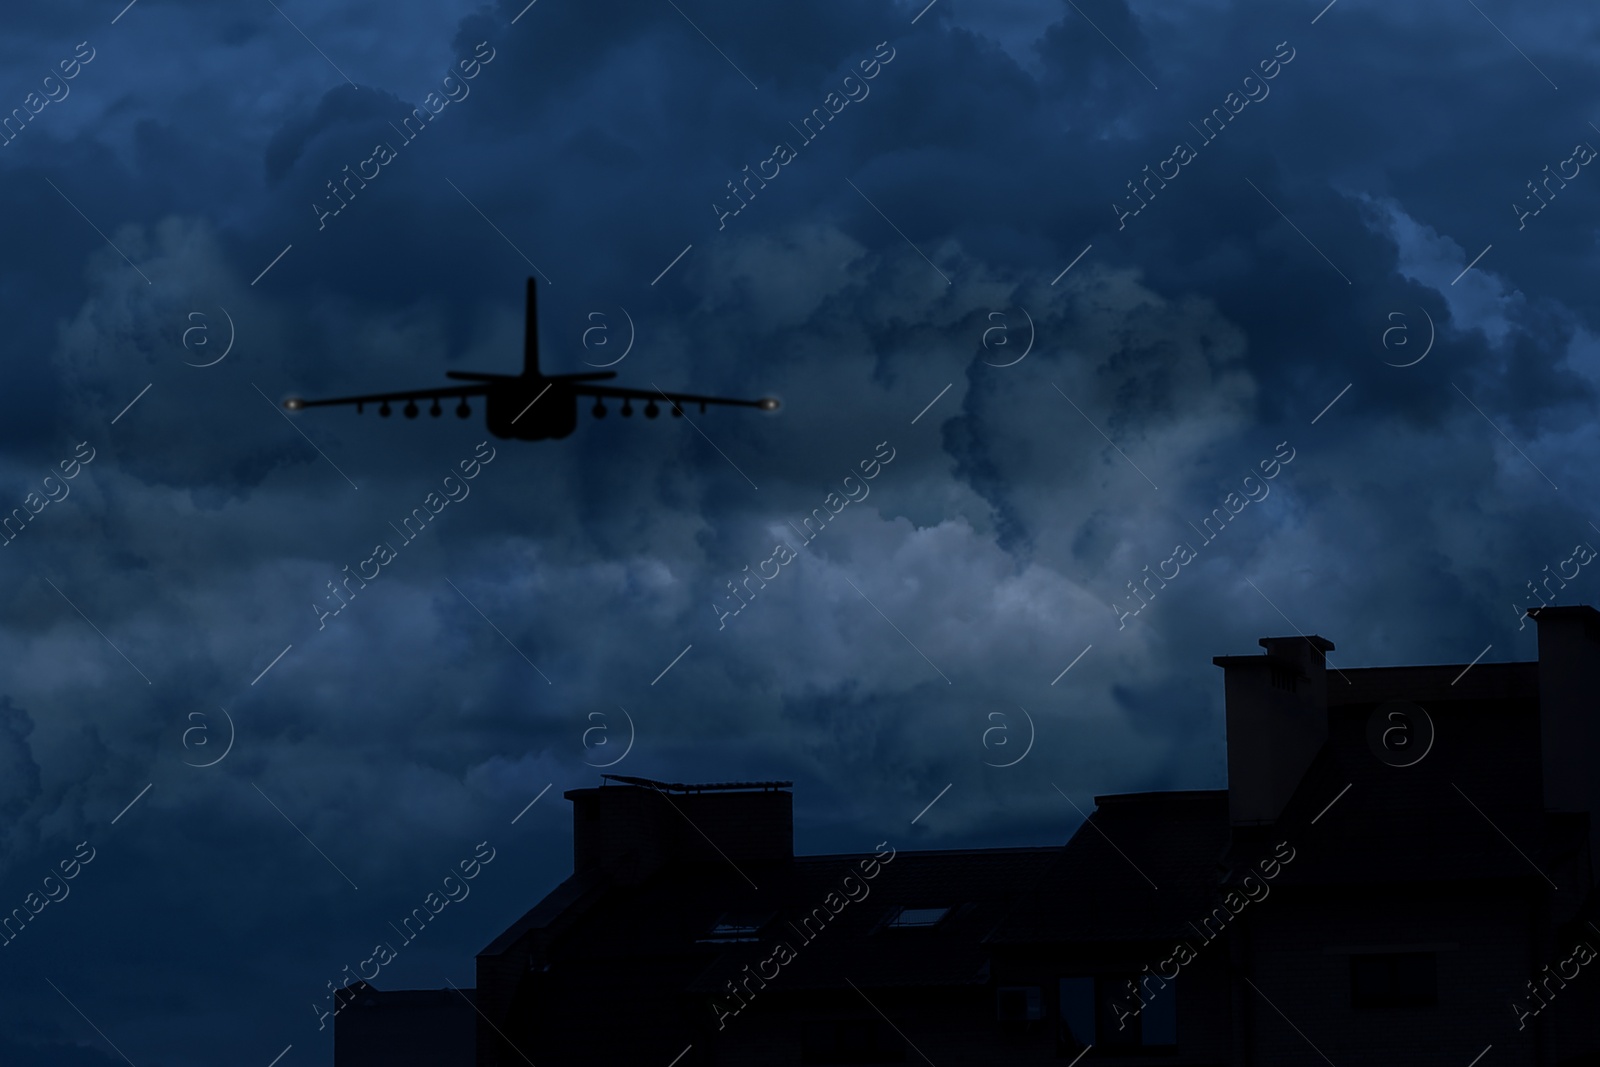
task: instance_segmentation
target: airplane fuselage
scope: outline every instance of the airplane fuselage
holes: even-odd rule
[[[492,435],[505,439],[536,440],[565,438],[575,430],[578,419],[578,398],[575,392],[558,382],[535,380],[496,383],[487,394],[487,426]]]

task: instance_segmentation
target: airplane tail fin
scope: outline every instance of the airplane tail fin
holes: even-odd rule
[[[537,283],[535,278],[529,277],[527,281],[525,335],[524,348],[524,377],[539,377],[536,295],[535,287]]]

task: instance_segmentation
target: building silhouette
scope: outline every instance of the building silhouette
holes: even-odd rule
[[[729,1065],[931,1063],[938,1066],[1071,1063],[1083,1058],[1170,1065],[1600,1064],[1600,927],[1592,865],[1600,802],[1600,613],[1587,606],[1537,608],[1537,662],[1335,669],[1325,659],[1333,644],[1317,635],[1262,639],[1265,655],[1221,656],[1226,698],[1228,789],[1107,795],[1063,847],[901,851],[891,839],[862,854],[795,857],[789,782],[681,785],[608,775],[602,787],[573,790],[574,873],[477,955],[476,1044],[445,1058],[382,1061],[552,1067],[580,1064]],[[354,1066],[371,1042],[461,1021],[470,1005],[439,1003],[437,1019],[416,999],[375,1027],[378,1011],[422,994],[368,990],[334,1025],[365,1033],[337,1046],[340,1067]]]

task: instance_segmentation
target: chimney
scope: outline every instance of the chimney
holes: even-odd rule
[[[662,868],[674,864],[754,865],[793,859],[792,782],[753,782],[688,785],[623,776],[603,775],[610,784],[595,788],[569,790],[563,795],[574,804],[574,872],[597,871],[627,885],[643,881]]]
[[[1588,605],[1540,607],[1528,611],[1538,626],[1538,683],[1544,808],[1550,811],[1590,813],[1590,855],[1600,855],[1600,775],[1594,770],[1600,761],[1600,729],[1595,722],[1600,713],[1600,613]]]
[[[1225,702],[1230,820],[1235,824],[1275,821],[1328,737],[1326,655],[1335,645],[1319,635],[1261,638],[1264,656],[1220,656],[1212,661],[1225,670]]]

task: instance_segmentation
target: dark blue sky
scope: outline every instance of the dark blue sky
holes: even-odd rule
[[[1224,784],[1220,654],[1251,653],[1262,635],[1317,631],[1335,641],[1334,666],[1533,659],[1532,580],[1566,604],[1597,599],[1574,546],[1600,542],[1596,454],[1595,186],[1597,13],[1485,3],[966,0],[737,4],[721,0],[499,3],[75,0],[0,14],[0,249],[8,353],[0,396],[0,506],[38,512],[1,548],[0,909],[40,909],[0,951],[0,1062],[159,1066],[332,1063],[313,1005],[484,841],[495,858],[374,981],[385,988],[472,983],[472,955],[570,871],[570,813],[559,793],[613,771],[677,781],[794,778],[801,851],[1064,842],[1095,794]],[[545,369],[576,372],[614,360],[623,384],[784,399],[778,415],[724,408],[682,420],[584,419],[568,440],[490,440],[482,421],[278,411],[281,398],[433,386],[447,370],[516,371],[525,277],[539,275]],[[487,438],[494,458],[336,617],[314,606]],[[797,556],[719,630],[729,588],[783,543]],[[328,182],[378,169],[336,216]],[[848,505],[846,477],[876,455],[892,457]],[[815,507],[839,512],[809,546],[793,530]],[[751,172],[770,176],[741,207],[728,186]],[[1128,583],[1176,571],[1146,605]],[[399,129],[416,106],[430,117],[411,141]],[[93,850],[65,883],[58,865]]]

